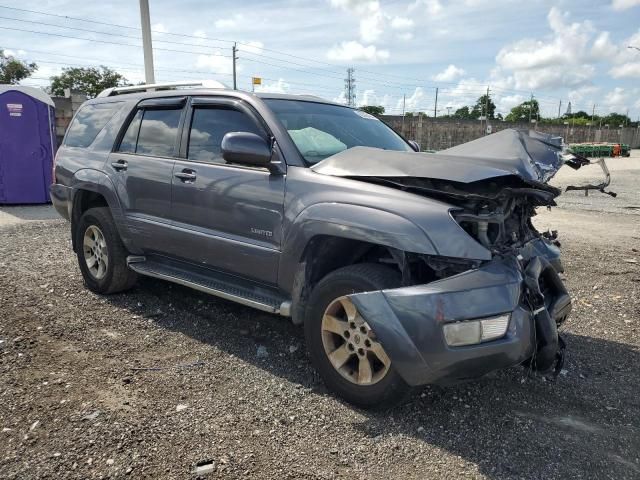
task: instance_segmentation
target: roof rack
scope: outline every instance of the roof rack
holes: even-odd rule
[[[222,83],[214,80],[204,80],[200,81],[180,82],[172,82],[152,84],[146,84],[133,86],[119,87],[114,87],[108,88],[99,93],[97,97],[106,97],[124,94],[143,92],[152,92],[157,90],[176,89],[183,87],[198,87],[209,88],[226,89],[228,87]]]

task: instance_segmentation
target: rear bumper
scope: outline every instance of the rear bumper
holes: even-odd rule
[[[570,299],[556,273],[559,266],[557,249],[540,240],[541,244],[522,251],[520,259],[509,257],[494,260],[477,269],[425,285],[357,294],[350,296],[385,348],[399,374],[411,385],[434,383],[445,384],[479,377],[489,372],[522,363],[537,353],[541,361],[545,355],[552,355],[551,364],[557,350],[557,325],[567,317],[571,308]],[[443,327],[446,323],[490,317],[510,312],[511,316],[505,336],[499,339],[469,346],[451,347],[445,341]],[[525,280],[531,281],[536,275],[554,277],[552,282],[545,282],[544,308],[531,307],[531,296]],[[549,343],[541,346],[540,337],[543,332]],[[547,266],[546,272],[533,266]],[[536,256],[528,258],[523,255],[529,253]]]
[[[50,195],[52,203],[57,212],[63,217],[69,221],[71,218],[71,209],[73,194],[73,189],[69,187],[59,184],[52,184],[50,187]]]

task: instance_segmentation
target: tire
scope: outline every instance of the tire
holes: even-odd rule
[[[137,274],[128,268],[126,260],[128,254],[121,240],[113,219],[107,206],[88,209],[81,217],[75,230],[75,238],[76,252],[80,269],[86,286],[93,292],[101,294],[110,294],[126,290],[132,287],[137,279]],[[93,250],[86,250],[90,245]],[[102,262],[103,269],[99,268]],[[84,241],[87,234],[87,242]]]
[[[387,355],[388,367],[381,363],[373,352],[367,350],[363,356],[360,347],[351,353],[351,347],[357,347],[369,341],[375,344],[376,348],[382,346],[375,339],[374,331],[361,337],[358,330],[350,330],[351,334],[350,338],[346,338],[347,332],[342,335],[327,331],[323,321],[326,312],[332,313],[332,309],[340,309],[351,302],[343,296],[358,292],[371,291],[400,286],[400,274],[389,267],[377,264],[356,264],[339,269],[327,275],[314,287],[308,302],[304,327],[307,347],[312,362],[329,389],[350,403],[365,408],[378,408],[387,407],[401,400],[410,389],[396,371]],[[330,358],[342,347],[348,347],[349,360],[340,368],[335,367]],[[365,377],[364,384],[360,383],[360,361],[373,358],[371,364],[379,368],[377,373],[372,366]],[[343,309],[341,319],[348,318],[347,309]],[[326,344],[334,342],[345,342],[339,346]],[[345,324],[352,325],[349,320]],[[367,329],[369,325],[364,322]]]

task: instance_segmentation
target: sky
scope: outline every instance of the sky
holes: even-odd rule
[[[539,102],[543,116],[554,117],[565,112],[570,101],[573,112],[582,110],[602,115],[614,111],[628,113],[634,121],[640,116],[640,50],[627,48],[630,44],[640,48],[640,0],[299,0],[263,1],[149,0],[157,82],[213,79],[232,85],[232,42],[238,42],[238,88],[250,90],[253,75],[263,79],[257,90],[312,94],[344,103],[344,86],[347,68],[354,68],[357,105],[383,105],[388,113],[426,111],[433,116],[438,88],[437,113],[442,116],[464,105],[471,105],[488,89],[498,111],[506,115],[512,107],[534,96]],[[138,1],[89,2],[85,0],[0,0],[0,47],[17,57],[38,63],[40,70],[22,84],[46,86],[51,75],[59,74],[64,67],[106,65],[122,73],[132,83],[144,81],[144,74]]]

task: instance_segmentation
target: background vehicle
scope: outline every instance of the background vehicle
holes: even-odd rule
[[[73,244],[86,285],[96,293],[112,293],[130,288],[139,274],[165,279],[263,310],[291,317],[295,324],[304,324],[310,358],[329,387],[347,400],[366,407],[396,401],[412,385],[458,381],[527,361],[532,367],[546,372],[561,362],[562,344],[556,331],[571,309],[570,299],[557,274],[562,269],[554,240],[538,233],[529,221],[537,206],[550,205],[560,192],[545,183],[564,162],[560,140],[511,129],[437,154],[423,154],[373,116],[316,98],[210,89],[175,90],[124,94],[117,89],[86,103],[78,112],[57,155],[52,197],[57,210],[71,222]]]

